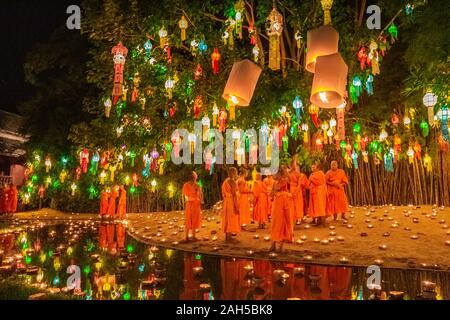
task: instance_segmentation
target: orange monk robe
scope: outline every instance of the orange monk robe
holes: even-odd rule
[[[265,224],[268,220],[268,198],[267,187],[265,183],[261,181],[255,180],[253,186],[253,194],[255,198],[255,202],[253,212],[253,220],[261,224]]]
[[[284,241],[293,241],[293,223],[292,217],[293,213],[292,198],[291,194],[289,192],[289,178],[280,178],[280,180],[276,183],[274,187],[278,190],[275,195],[273,205],[272,221],[271,240],[279,242]]]
[[[294,220],[301,220],[304,215],[304,201],[303,192],[308,186],[308,180],[306,176],[298,171],[293,171],[289,174],[290,182],[290,191],[292,195],[294,208],[294,214],[293,216]]]
[[[182,195],[186,197],[185,210],[185,229],[186,231],[198,229],[201,227],[201,191],[200,186],[196,183],[188,182],[183,185],[182,190]]]
[[[268,194],[268,215],[270,216],[272,215],[272,211],[273,197],[271,196],[271,192],[273,188],[275,182],[272,176],[267,176],[263,181],[266,186]]]
[[[100,215],[106,215],[108,212],[108,207],[109,193],[105,191],[104,190],[101,194],[100,199]]]
[[[4,188],[0,187],[0,213],[2,213],[6,212],[6,209],[7,195]]]
[[[10,198],[10,190],[9,186],[3,189],[4,197],[3,202],[4,200],[4,211],[8,213],[10,212],[10,203],[11,205]]]
[[[233,184],[228,177],[222,185],[223,208],[222,209],[222,228],[223,232],[228,233],[240,233],[239,215],[232,197],[237,193],[236,187],[232,187]]]
[[[330,298],[336,300],[351,300],[351,282],[352,272],[351,268],[343,267],[328,267],[328,276],[330,284]]]
[[[312,286],[313,282],[311,280],[309,283],[307,293],[307,299],[312,300],[328,300],[330,297],[330,285],[328,275],[328,267],[324,266],[318,266],[314,265],[309,268],[309,273],[308,278],[310,274],[311,275],[320,276],[320,277],[315,284],[315,286]]]
[[[348,210],[348,202],[343,185],[348,185],[348,179],[346,175],[344,170],[338,169],[334,171],[330,170],[326,173],[327,191],[327,214],[331,215],[339,213],[346,213]],[[341,187],[334,186],[332,183],[338,183]]]
[[[9,203],[9,212],[14,213],[17,211],[18,197],[18,191],[16,186],[13,186],[10,190],[8,199]]]
[[[196,294],[199,289],[199,279],[194,276],[193,269],[195,267],[201,267],[201,260],[195,259],[195,255],[189,253],[185,253],[184,258],[184,280],[183,278],[184,285],[184,289],[180,296],[179,300],[195,300],[197,295]]]
[[[125,227],[122,223],[118,223],[116,226],[117,247],[120,250],[124,249],[125,243],[126,228]]]
[[[119,219],[124,219],[126,215],[126,194],[127,194],[125,190],[122,190],[120,194],[117,210],[117,215]]]
[[[118,196],[118,192],[116,191],[112,191],[109,200],[107,213],[110,217],[114,217],[115,216],[116,208],[116,199]]]
[[[114,251],[113,250],[115,251],[117,247],[117,244],[114,238],[115,236],[115,225],[112,223],[106,225],[108,250]]]
[[[245,260],[239,259],[221,258],[221,267],[220,271],[222,278],[222,300],[236,300],[243,299],[246,295],[246,288],[244,288],[244,283],[245,271],[244,267],[246,263]]]
[[[306,286],[306,280],[304,275],[296,275],[294,272],[295,265],[291,270],[289,282],[290,282],[290,294],[289,298],[294,298],[302,300],[304,300],[306,295],[305,296]]]
[[[250,207],[249,194],[250,190],[247,183],[244,179],[240,178],[237,180],[237,184],[239,195],[238,193],[239,213],[239,219],[240,225],[245,224],[250,224],[251,220],[250,213]]]
[[[99,235],[99,247],[102,249],[106,249],[107,247],[107,225],[105,224],[100,224],[99,227],[99,231],[98,229]]]
[[[312,173],[309,179],[310,198],[309,205],[309,216],[312,218],[322,217],[326,216],[327,187],[326,185],[324,173],[320,170]]]

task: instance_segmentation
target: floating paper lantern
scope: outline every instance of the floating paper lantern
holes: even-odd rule
[[[325,56],[334,54],[338,52],[338,46],[339,34],[333,27],[329,25],[325,25],[315,29],[308,31],[307,36],[307,43],[306,66],[306,70],[313,73],[315,72],[316,62],[319,56]]]
[[[322,108],[335,108],[343,103],[346,87],[348,68],[344,61],[339,53],[318,57],[315,67],[315,72],[312,86],[310,102]]]
[[[249,106],[251,100],[257,83],[262,70],[261,68],[246,58],[245,60],[234,63],[226,84],[222,97],[234,105],[239,106]]]

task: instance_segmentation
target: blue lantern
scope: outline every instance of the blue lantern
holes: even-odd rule
[[[297,121],[299,121],[300,117],[300,111],[303,111],[303,104],[299,96],[296,96],[292,103],[294,109],[295,109]]]
[[[206,53],[207,49],[208,49],[208,47],[204,40],[201,40],[198,46],[198,50],[200,54],[202,54]]]

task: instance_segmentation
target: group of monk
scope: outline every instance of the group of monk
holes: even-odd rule
[[[228,177],[222,184],[223,207],[222,212],[222,228],[227,242],[233,240],[233,235],[237,235],[248,223],[258,223],[259,228],[265,228],[266,223],[271,219],[271,251],[282,251],[283,243],[293,241],[294,224],[300,224],[305,220],[306,204],[306,190],[309,190],[309,203],[307,213],[313,224],[318,225],[324,224],[327,217],[334,216],[335,221],[340,213],[343,220],[348,209],[348,203],[345,191],[348,180],[344,171],[339,169],[336,161],[331,161],[331,168],[325,175],[318,163],[313,164],[311,168],[312,172],[309,179],[299,169],[294,158],[290,167],[282,166],[276,175],[267,177],[263,179],[261,173],[256,173],[252,189],[246,180],[247,170],[241,167],[239,175],[237,169],[233,167],[229,168]],[[251,216],[251,205],[253,201],[253,213]]]
[[[10,185],[6,184],[2,189],[0,186],[0,214],[2,214],[11,215],[17,211],[18,201],[18,191],[17,187],[13,184],[11,183]]]
[[[127,208],[127,194],[125,189],[123,185],[119,186],[115,185],[112,189],[108,188],[104,189],[101,193],[100,200],[100,214],[101,218],[109,218],[113,219],[116,218],[122,220],[126,218]],[[118,202],[116,201],[118,197]]]

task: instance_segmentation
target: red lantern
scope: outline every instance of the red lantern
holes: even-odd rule
[[[202,75],[202,68],[200,64],[198,64],[196,69],[194,73],[194,80],[199,80]]]
[[[357,54],[359,62],[360,62],[360,66],[361,70],[364,70],[367,60],[368,57],[364,47],[361,47]]]
[[[112,48],[112,50],[114,65],[114,84],[112,96],[113,96],[113,103],[114,105],[118,102],[119,98],[123,93],[123,87],[122,89],[123,81],[123,76],[124,66],[128,50],[127,48],[123,46],[121,42],[116,46]]]
[[[198,119],[199,116],[202,108],[203,108],[203,104],[202,97],[199,95],[198,95],[195,100],[194,103],[194,119]]]
[[[212,64],[212,70],[214,74],[218,74],[219,72],[219,61],[221,56],[218,50],[218,48],[215,48],[213,53],[211,54]]]
[[[89,153],[87,149],[85,147],[80,153],[80,164],[82,172],[85,173],[87,172],[87,169],[89,161]]]

